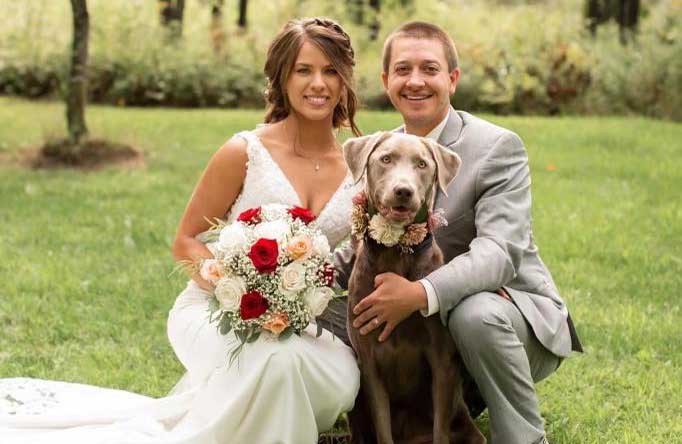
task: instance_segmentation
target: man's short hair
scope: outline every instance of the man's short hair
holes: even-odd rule
[[[386,39],[383,50],[383,71],[388,74],[390,65],[392,47],[393,41],[399,38],[431,39],[438,40],[441,44],[443,48],[448,66],[448,72],[451,72],[458,67],[458,57],[455,45],[451,37],[442,29],[436,25],[430,23],[418,21],[413,21],[404,24],[391,33]]]

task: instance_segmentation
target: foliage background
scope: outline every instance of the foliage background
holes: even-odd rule
[[[233,107],[260,107],[265,83],[262,68],[267,44],[286,20],[295,16],[326,15],[339,20],[352,37],[357,54],[357,83],[360,96],[366,106],[374,108],[388,106],[379,81],[381,43],[390,30],[408,19],[422,19],[439,24],[451,34],[458,45],[463,73],[454,104],[461,109],[502,113],[638,114],[682,120],[682,0],[654,0],[643,2],[638,40],[624,48],[619,44],[615,24],[600,26],[597,39],[592,39],[585,30],[583,15],[584,1],[446,0],[383,0],[380,14],[381,30],[377,41],[370,41],[367,25],[354,25],[346,1],[282,0],[250,0],[247,31],[239,31],[236,26],[236,3],[226,2],[223,20],[227,35],[225,51],[216,55],[211,49],[210,13],[207,0],[187,0],[183,37],[177,44],[168,44],[159,22],[156,0],[89,0],[91,20],[90,100],[119,105],[151,105]],[[58,94],[67,72],[72,18],[67,1],[0,0],[0,93],[47,98]],[[366,22],[371,20],[372,10],[365,10]]]

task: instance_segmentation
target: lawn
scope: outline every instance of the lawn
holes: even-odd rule
[[[165,318],[185,279],[171,272],[174,266],[170,251],[176,225],[200,172],[213,152],[236,131],[252,128],[262,118],[262,111],[147,109],[89,107],[87,118],[92,134],[135,145],[146,153],[147,168],[135,169],[112,168],[86,173],[68,170],[31,171],[7,161],[49,136],[62,134],[65,114],[60,103],[34,103],[0,97],[0,205],[0,377],[29,376],[96,384],[163,396],[183,372],[166,340]],[[533,179],[534,236],[570,309],[587,351],[565,362],[556,374],[537,387],[552,444],[605,443],[673,443],[682,435],[682,317],[679,294],[682,289],[682,208],[679,191],[682,185],[682,124],[639,118],[559,118],[487,116],[492,120],[519,133],[528,147]],[[396,126],[400,118],[396,113],[360,112],[360,127],[366,132]]]

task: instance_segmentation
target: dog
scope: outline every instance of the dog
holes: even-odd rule
[[[443,255],[430,233],[417,244],[428,226],[437,188],[444,192],[456,175],[461,162],[457,155],[431,140],[411,135],[387,132],[380,132],[373,135],[351,139],[343,145],[344,156],[356,183],[364,178],[364,193],[354,198],[353,229],[356,257],[349,281],[348,319],[350,341],[357,355],[361,372],[361,392],[349,417],[354,443],[416,443],[420,442],[482,444],[486,440],[476,427],[463,400],[459,361],[455,344],[448,331],[436,317],[425,317],[416,312],[400,323],[385,342],[378,342],[379,328],[364,336],[352,326],[354,306],[375,289],[375,275],[391,271],[413,281],[423,278],[443,264]],[[396,239],[401,229],[418,235]]]

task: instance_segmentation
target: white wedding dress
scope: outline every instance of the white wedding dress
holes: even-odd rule
[[[168,317],[168,336],[173,349],[187,371],[168,396],[158,399],[123,391],[70,383],[23,378],[0,379],[0,443],[5,444],[172,444],[312,444],[317,442],[318,433],[332,428],[339,414],[352,408],[359,386],[359,372],[352,350],[326,330],[320,338],[315,337],[316,328],[311,326],[300,336],[293,335],[285,341],[277,341],[266,335],[245,346],[240,353],[238,362],[228,365],[228,353],[236,343],[233,333],[223,336],[207,320],[207,293],[191,281],[178,297]],[[253,132],[242,132],[237,135],[246,140],[249,161],[242,191],[231,209],[228,220],[232,222],[242,210],[268,203],[301,205],[300,200],[288,179]],[[349,175],[318,216],[318,224],[333,248],[348,234],[353,186]]]

